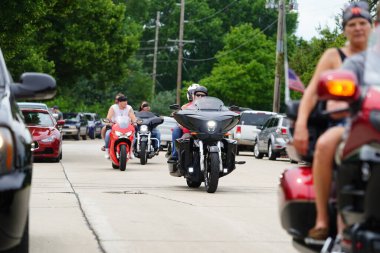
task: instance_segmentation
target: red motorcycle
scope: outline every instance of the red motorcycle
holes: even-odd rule
[[[380,29],[378,28],[373,35],[365,57],[364,86],[360,86],[355,75],[350,72],[341,70],[331,71],[322,75],[318,89],[320,100],[342,100],[347,102],[351,105],[346,109],[351,112],[350,125],[343,142],[336,152],[336,163],[338,167],[336,171],[336,188],[337,210],[342,217],[346,227],[340,245],[345,253],[371,253],[380,252],[380,203],[378,199],[380,195],[380,74],[378,68],[380,64]],[[302,169],[298,168],[294,174],[291,169],[285,172],[281,180],[280,190],[282,194],[281,205],[281,218],[283,226],[291,235],[296,235],[302,226],[296,216],[296,211],[300,215],[300,203],[294,204],[302,198],[307,202],[313,202],[313,191],[310,187],[302,193],[296,194],[297,184],[302,188],[312,184],[311,173],[307,178],[301,174],[291,177]],[[299,237],[293,236],[298,245],[309,246],[305,237]],[[322,252],[330,252],[330,244],[326,243]],[[315,220],[315,216],[305,219],[309,224]],[[293,209],[288,208],[293,205]]]
[[[127,162],[129,159],[130,153],[130,149],[133,143],[134,136],[135,130],[134,126],[131,124],[129,119],[125,117],[117,117],[116,122],[112,122],[106,119],[103,121],[106,123],[113,123],[112,129],[110,134],[109,151],[110,158],[112,162],[112,167],[115,169],[120,169],[121,171],[125,171]]]

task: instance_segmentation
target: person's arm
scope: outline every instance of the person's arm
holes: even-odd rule
[[[317,103],[318,99],[317,88],[319,78],[322,72],[331,69],[335,68],[333,60],[336,56],[337,53],[335,48],[326,50],[321,57],[318,63],[312,78],[304,93],[299,106],[297,117],[295,124],[295,129],[294,134],[293,143],[298,152],[303,155],[307,153],[309,142],[309,136],[307,126],[308,119],[313,109]]]
[[[137,119],[132,108],[133,107],[130,107],[129,114],[129,116],[133,124],[135,124],[137,121]]]
[[[110,120],[111,121],[114,115],[114,111],[112,107],[113,106],[111,106],[108,111],[107,116],[106,118]]]

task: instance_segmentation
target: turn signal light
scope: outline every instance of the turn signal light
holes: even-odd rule
[[[13,167],[14,152],[13,151],[13,142],[12,135],[9,129],[5,128],[0,128],[0,173],[3,173],[11,171]]]
[[[354,82],[351,80],[345,79],[341,79],[339,80],[329,80],[327,83],[327,87],[328,91],[331,95],[338,96],[347,97],[351,97],[355,94],[356,90],[356,86]]]

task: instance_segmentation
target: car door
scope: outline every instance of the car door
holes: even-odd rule
[[[266,123],[268,123],[262,131],[262,133],[263,145],[261,147],[263,151],[267,151],[268,144],[270,136],[270,130],[274,123],[275,119],[276,118],[271,118],[269,122]]]

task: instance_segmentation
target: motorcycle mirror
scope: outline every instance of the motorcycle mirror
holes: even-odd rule
[[[111,121],[109,119],[105,118],[104,118],[101,120],[105,123],[111,123]]]
[[[173,104],[168,107],[172,110],[179,110],[180,109],[180,105],[176,104]]]

